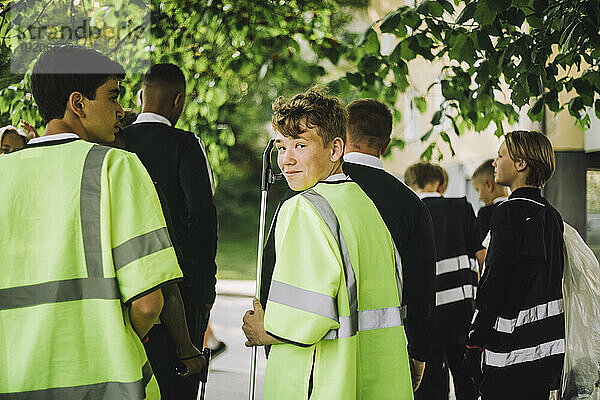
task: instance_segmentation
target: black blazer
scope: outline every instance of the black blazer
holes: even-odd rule
[[[403,304],[407,306],[407,317],[405,321],[405,329],[408,341],[408,350],[411,357],[418,360],[425,361],[431,357],[431,344],[435,298],[436,266],[436,255],[432,220],[427,208],[414,192],[392,175],[383,170],[349,162],[344,162],[342,170],[354,180],[373,202],[383,219],[401,256],[403,275]]]
[[[215,260],[217,244],[217,216],[212,196],[212,191],[205,158],[197,138],[193,133],[174,128],[164,124],[152,122],[145,122],[126,127],[120,135],[127,151],[135,152],[157,185],[170,234],[184,278],[183,287],[193,288],[199,303],[212,304],[215,298],[216,270]]]

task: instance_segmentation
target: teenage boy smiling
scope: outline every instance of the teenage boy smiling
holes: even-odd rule
[[[496,183],[510,187],[512,193],[507,201],[499,205],[492,216],[490,244],[486,260],[486,268],[482,277],[476,299],[476,311],[469,335],[466,358],[477,381],[481,378],[480,392],[484,400],[511,399],[547,400],[550,391],[559,387],[565,348],[564,337],[564,318],[562,294],[563,250],[563,223],[560,214],[541,195],[541,188],[551,176],[555,167],[554,155],[550,141],[540,132],[516,131],[507,134],[494,162]],[[483,372],[479,362],[483,352]]]
[[[337,99],[312,89],[289,100],[281,98],[275,102],[272,123],[276,133],[276,144],[279,151],[278,163],[291,189],[302,192],[284,202],[278,215],[275,236],[276,261],[265,313],[256,298],[253,309],[245,314],[243,329],[247,338],[246,346],[272,344],[265,377],[264,398],[293,400],[305,398],[335,400],[362,399],[413,399],[405,335],[402,323],[400,264],[396,265],[393,244],[389,233],[375,206],[359,187],[340,171],[348,116],[345,106]]]

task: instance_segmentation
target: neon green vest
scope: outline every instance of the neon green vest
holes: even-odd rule
[[[390,235],[374,204],[354,182],[322,183],[286,201],[281,208],[276,226],[276,263],[265,315],[265,329],[272,335],[295,344],[273,344],[267,364],[264,392],[264,400],[279,399],[294,400],[308,399],[310,372],[314,378],[311,399],[325,400],[384,399],[413,399],[406,342],[402,321],[400,264],[396,265],[394,246]]]
[[[167,231],[159,201],[150,177],[135,155],[122,151],[77,140],[70,143],[43,145],[0,156],[0,255],[0,355],[0,399],[159,399],[160,395],[143,347],[129,320],[129,303],[165,282],[182,277]]]

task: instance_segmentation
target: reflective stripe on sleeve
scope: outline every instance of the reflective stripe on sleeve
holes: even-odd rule
[[[152,377],[152,370],[148,361],[142,368],[142,378],[134,382],[105,382],[79,386],[50,388],[46,389],[14,393],[0,393],[0,400],[49,400],[54,399],[69,400],[92,399],[109,399],[132,400],[139,400],[147,398],[145,389]]]
[[[47,282],[31,285],[0,289],[0,310],[13,309],[35,306],[43,304],[90,299],[119,299],[121,298],[116,278],[82,278],[66,280]]]
[[[80,193],[80,213],[84,252],[88,277],[103,277],[100,213],[101,205],[101,173],[104,160],[110,148],[105,146],[93,145],[89,151],[84,162]]]
[[[516,318],[512,319],[507,319],[499,317],[494,325],[494,329],[499,332],[506,333],[512,333],[515,328],[526,324],[542,320],[551,317],[559,315],[564,312],[564,306],[563,299],[559,299],[525,310],[521,310]]]
[[[281,304],[318,315],[337,321],[338,315],[336,301],[333,297],[327,295],[304,289],[278,281],[272,280],[268,298],[269,301]]]
[[[485,349],[484,364],[495,367],[506,367],[511,365],[539,360],[550,356],[562,354],[565,352],[565,343],[564,339],[559,339],[553,341],[544,343],[537,346],[515,350],[507,353],[498,353]]]
[[[440,275],[445,273],[458,271],[462,269],[470,269],[476,272],[477,271],[475,261],[466,255],[460,255],[462,256],[452,257],[447,259],[441,260],[436,262],[436,275]]]
[[[403,320],[406,316],[406,307],[399,307],[397,306],[378,309],[358,311],[358,317],[355,324],[350,316],[339,316],[340,328],[336,330],[331,330],[325,335],[324,339],[339,339],[354,336],[359,331],[364,331],[387,328],[398,327],[403,326]]]
[[[166,226],[131,239],[114,248],[112,251],[115,270],[119,270],[130,263],[134,261],[172,246],[172,245]]]
[[[476,290],[476,286],[469,284],[459,287],[450,289],[437,292],[436,295],[436,306],[438,306],[467,299],[471,299],[475,298]]]

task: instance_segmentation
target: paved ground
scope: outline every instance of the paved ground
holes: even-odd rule
[[[227,344],[227,350],[212,362],[206,391],[205,400],[244,400],[248,398],[248,390],[250,370],[251,350],[244,346],[245,338],[241,329],[243,313],[252,306],[252,298],[254,291],[254,282],[248,281],[219,281],[217,288],[218,295],[211,313],[211,324],[216,336]],[[256,400],[262,400],[262,391],[266,361],[264,356],[264,352],[261,347],[258,352],[257,363],[257,389]]]

